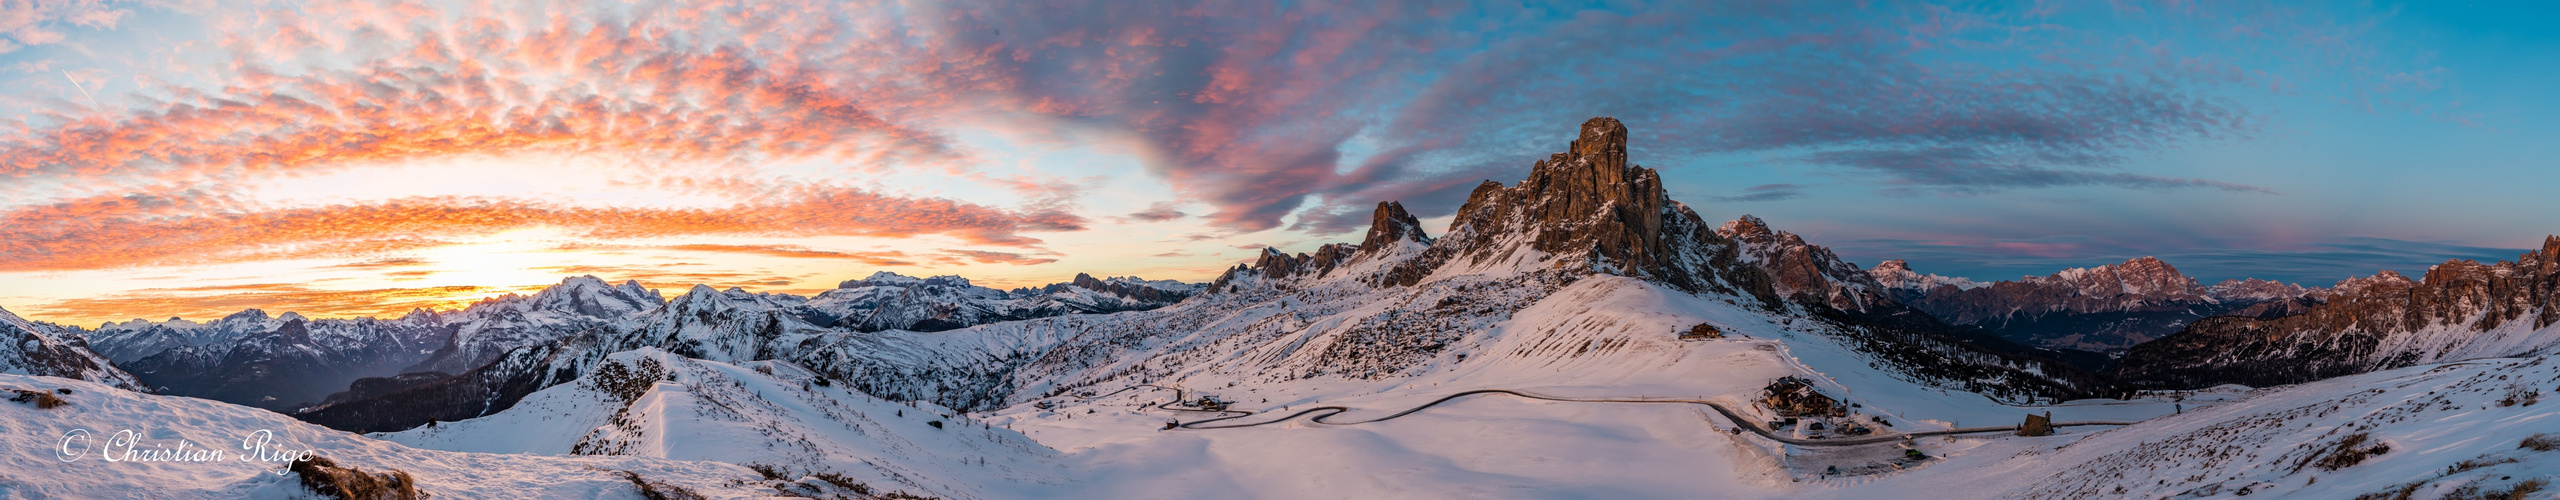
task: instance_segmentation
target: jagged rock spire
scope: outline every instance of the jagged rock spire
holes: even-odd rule
[[[1426,244],[1431,241],[1420,225],[1420,221],[1408,212],[1398,201],[1381,202],[1373,214],[1372,226],[1366,237],[1359,247],[1359,254],[1371,254],[1406,240],[1418,241]]]

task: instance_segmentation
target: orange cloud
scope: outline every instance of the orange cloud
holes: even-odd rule
[[[980,263],[997,264],[1028,265],[1037,265],[1058,262],[1053,258],[1038,258],[1018,253],[986,251],[946,249],[942,252],[963,257]]]
[[[876,169],[884,163],[947,161],[961,156],[943,136],[891,122],[879,114],[944,98],[931,92],[904,92],[888,82],[851,80],[790,61],[791,56],[738,47],[698,48],[639,24],[546,22],[519,30],[489,18],[393,31],[342,30],[286,9],[270,9],[258,21],[275,23],[266,38],[225,37],[237,76],[216,89],[159,88],[151,106],[115,114],[43,116],[47,124],[16,123],[19,133],[0,139],[0,178],[54,175],[85,179],[131,175],[179,178],[211,172],[308,170],[429,157],[516,152],[623,153],[649,158],[710,162],[826,157]],[[315,48],[356,62],[294,75],[273,73],[263,64],[286,64]],[[407,51],[367,50],[386,35]],[[438,18],[427,13],[375,13],[385,17]]]
[[[395,317],[414,309],[454,309],[491,295],[531,292],[542,287],[508,287],[458,286],[353,290],[324,290],[289,284],[256,284],[198,287],[141,289],[91,297],[68,298],[32,306],[26,311],[30,317],[87,324],[134,319],[140,313],[152,320],[179,317],[203,320],[221,317],[244,309],[257,308],[273,313],[298,312],[310,317]]]
[[[812,249],[793,245],[749,245],[693,244],[654,246],[575,243],[563,245],[556,248],[564,251],[587,250],[667,250],[672,251],[755,255],[773,257],[814,259],[849,260],[876,266],[912,266],[916,263],[905,260],[911,255],[900,251],[849,252]]]
[[[77,200],[0,213],[0,271],[67,270],[328,257],[358,257],[450,244],[442,239],[484,235],[525,228],[559,228],[584,238],[615,239],[707,235],[768,236],[860,236],[900,238],[939,233],[975,244],[1030,247],[1041,243],[1021,232],[1082,230],[1083,218],[1057,211],[1022,213],[945,199],[896,197],[848,188],[806,188],[787,200],[714,209],[575,207],[520,200],[446,197],[414,198],[371,203],[265,210],[236,210],[163,197],[140,196]],[[884,259],[892,256],[843,254],[850,258]],[[708,246],[696,250],[741,251],[745,249]],[[789,254],[785,250],[765,249],[766,254]],[[189,214],[186,208],[213,209]]]

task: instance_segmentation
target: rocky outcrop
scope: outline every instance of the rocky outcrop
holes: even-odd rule
[[[2549,237],[2541,249],[2521,255],[2517,260],[2487,264],[2457,259],[2432,267],[2420,281],[2389,271],[2337,283],[2323,304],[2305,307],[2299,314],[2274,318],[2224,317],[2205,320],[2157,341],[2133,347],[2114,371],[2122,379],[2168,387],[2195,387],[2229,383],[2257,386],[2288,384],[2425,363],[2546,353],[2560,348],[2560,277],[2560,237]]]
[[[132,375],[112,365],[102,356],[90,350],[83,339],[58,326],[26,320],[0,308],[0,372],[47,376],[91,381],[139,391],[145,386]]]
[[[1844,311],[1866,311],[1879,308],[1900,309],[1882,294],[1883,287],[1875,278],[1855,265],[1842,260],[1827,248],[1809,244],[1796,234],[1771,229],[1763,220],[1751,215],[1744,215],[1716,229],[1716,233],[1737,243],[1744,260],[1756,263],[1770,278],[1769,284],[1777,296],[1801,303],[1818,303]]]
[[[1391,251],[1393,246],[1410,243],[1428,245],[1433,241],[1424,231],[1419,220],[1411,214],[1397,201],[1381,202],[1374,212],[1371,228],[1356,251],[1362,254],[1375,254]]]
[[[2055,348],[2101,351],[2122,349],[2169,334],[2203,318],[2239,313],[2258,315],[2289,313],[2296,310],[2280,304],[2316,302],[2322,291],[2263,280],[2237,280],[2206,287],[2158,258],[2142,257],[2115,264],[2064,270],[2051,275],[1983,284],[1966,280],[1919,274],[1902,261],[1889,261],[1868,272],[1893,298],[1952,324],[1983,327],[2010,341]],[[2268,302],[2279,306],[2252,308]]]

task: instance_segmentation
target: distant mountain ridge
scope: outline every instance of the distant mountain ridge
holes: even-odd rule
[[[2225,317],[2201,321],[2173,335],[2134,347],[2114,369],[2115,376],[2129,381],[2168,387],[2192,387],[2228,383],[2256,386],[2288,384],[2420,364],[2480,358],[2532,356],[2560,351],[2560,272],[2560,236],[2550,236],[2540,249],[2522,254],[2515,260],[2485,264],[2460,258],[2431,267],[2419,281],[2391,271],[2341,281],[2331,288],[2325,303],[2304,308],[2300,313],[2279,317]]]
[[[1982,327],[2007,340],[2048,347],[2097,351],[2119,350],[2173,333],[2198,320],[2221,315],[2281,316],[2318,302],[2327,291],[2262,280],[2232,280],[2206,287],[2158,258],[2141,257],[2114,264],[2063,270],[2050,275],[1987,283],[1918,273],[1904,260],[1887,260],[1867,272],[1891,297],[1952,324]]]
[[[405,387],[436,378],[422,374],[457,374],[487,365],[514,349],[545,344],[667,305],[669,299],[633,280],[614,285],[592,276],[576,276],[529,295],[510,294],[483,300],[454,311],[417,310],[396,319],[353,318],[312,320],[289,312],[277,317],[253,308],[205,324],[179,319],[109,323],[96,330],[65,329],[70,337],[86,341],[114,364],[132,372],[142,384],[172,394],[201,397],[283,411],[326,401],[332,394],[350,391],[358,380],[377,379],[375,393],[386,385]],[[1076,281],[1010,292],[972,286],[959,277],[911,278],[891,273],[881,273],[814,298],[780,294],[758,294],[731,289],[731,299],[756,303],[812,325],[835,325],[839,319],[857,317],[867,321],[843,321],[845,327],[866,331],[900,328],[941,329],[1057,315],[1148,309],[1187,298],[1203,285],[1129,278],[1098,279],[1079,274]]]

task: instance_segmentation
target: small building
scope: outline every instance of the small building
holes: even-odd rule
[[[1213,396],[1207,395],[1203,395],[1200,399],[1195,402],[1195,406],[1203,410],[1210,411],[1227,411],[1231,403],[1225,401],[1219,400]]]
[[[2016,434],[2020,436],[2048,436],[2054,434],[2049,411],[2042,415],[2031,414],[2026,416],[2025,422],[2017,429]]]
[[[1694,326],[1690,329],[1679,336],[1679,340],[1696,340],[1719,339],[1723,337],[1722,330],[1708,323],[1701,323]]]
[[[1804,416],[1842,416],[1846,414],[1846,406],[1835,400],[1818,392],[1808,380],[1792,376],[1780,378],[1765,388],[1761,403],[1781,415],[1789,417]]]

